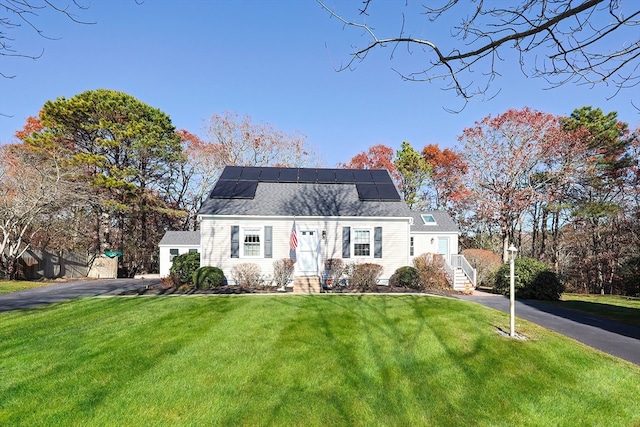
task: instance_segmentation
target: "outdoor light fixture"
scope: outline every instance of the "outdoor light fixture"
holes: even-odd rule
[[[430,238],[432,239],[430,241],[432,245],[434,242],[434,238]]]
[[[326,230],[322,230],[321,236],[322,238],[322,240],[326,240]]]
[[[517,249],[513,244],[508,248],[510,267],[510,336],[513,337],[515,336],[515,260]]]

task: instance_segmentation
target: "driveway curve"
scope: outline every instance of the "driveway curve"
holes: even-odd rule
[[[148,286],[158,285],[161,281],[157,278],[139,278],[137,279],[105,279],[72,281],[0,295],[0,312],[22,309],[26,309],[49,304],[83,297],[87,297],[117,295],[127,291],[139,289]]]
[[[516,318],[521,318],[574,339],[591,347],[640,366],[640,328],[577,311],[549,305],[537,301],[527,300],[516,300],[515,311]],[[475,291],[473,295],[462,295],[457,298],[477,303],[509,314],[509,298],[503,296]]]

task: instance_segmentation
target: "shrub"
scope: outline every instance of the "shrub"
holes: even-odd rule
[[[494,283],[497,272],[503,264],[502,257],[492,251],[481,249],[465,249],[462,253],[471,265],[476,269],[477,275],[477,284],[492,287]]]
[[[211,266],[205,266],[197,269],[193,274],[192,278],[192,282],[197,289],[206,289],[215,288],[223,285],[225,281],[225,277],[223,272],[220,268]]]
[[[347,273],[348,287],[359,292],[373,291],[377,290],[377,286],[378,280],[383,271],[383,267],[381,265],[372,263],[365,263],[361,264],[352,264],[347,267]]]
[[[418,275],[419,287],[418,289],[425,289],[440,290],[450,288],[446,278],[444,270],[444,260],[441,255],[429,253],[424,253],[414,258],[413,263]]]
[[[274,274],[273,279],[278,288],[284,288],[292,279],[294,272],[295,267],[295,263],[292,259],[286,258],[281,259],[273,262]]]
[[[338,286],[343,278],[347,271],[347,267],[341,258],[335,258],[325,260],[325,269],[328,279],[331,279],[332,287]]]
[[[170,270],[170,274],[175,274],[179,279],[181,283],[190,283],[194,273],[200,266],[200,254],[196,252],[191,252],[176,256],[173,260]]]
[[[180,279],[177,275],[173,274],[169,274],[171,275],[164,277],[160,279],[162,289],[174,288],[178,288],[181,284]]]
[[[420,290],[422,288],[416,268],[409,266],[404,266],[397,269],[389,279],[389,285],[392,287],[406,287],[412,289]]]
[[[236,284],[237,285],[256,289],[262,287],[264,284],[264,279],[259,265],[252,263],[243,263],[234,266],[232,269],[232,276]]]
[[[550,270],[549,266],[542,262],[531,258],[522,257],[515,260],[514,271],[515,269],[515,283],[516,297],[528,299],[558,300],[564,290],[564,286],[554,272]],[[510,285],[510,265],[506,263],[497,271],[494,289],[498,292],[508,296]]]

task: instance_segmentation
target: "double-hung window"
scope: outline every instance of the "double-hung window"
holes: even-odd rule
[[[367,257],[371,256],[371,229],[354,229],[353,234],[353,255],[357,257]]]
[[[248,257],[261,257],[261,230],[258,228],[244,228],[243,231],[243,256]]]
[[[179,250],[176,248],[171,248],[170,250],[170,254],[169,261],[172,262],[173,262],[174,258],[178,256],[179,254]]]

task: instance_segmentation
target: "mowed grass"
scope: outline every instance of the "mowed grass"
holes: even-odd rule
[[[601,316],[613,320],[640,327],[640,298],[634,298],[622,296],[608,295],[580,294],[563,294],[561,301],[545,302],[560,307],[567,308]]]
[[[50,282],[20,281],[14,281],[0,280],[0,294],[4,294],[9,293],[35,288],[49,286],[53,284]]]
[[[0,313],[0,425],[48,426],[53,425],[86,426],[262,425],[373,426],[397,425],[478,426],[632,426],[640,424],[640,368],[598,352],[559,335],[519,320],[518,331],[530,337],[525,342],[498,335],[497,328],[508,329],[508,316],[472,303],[428,296],[282,295],[272,296],[141,297],[84,299],[38,309]]]

